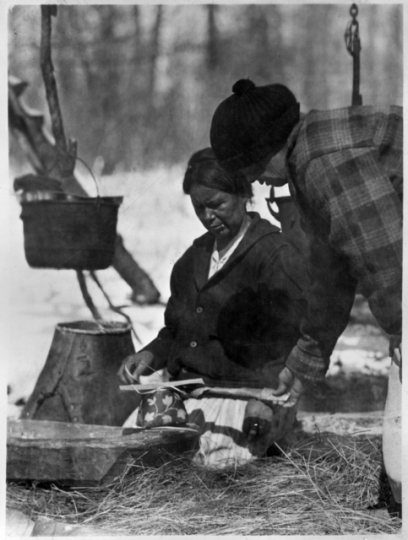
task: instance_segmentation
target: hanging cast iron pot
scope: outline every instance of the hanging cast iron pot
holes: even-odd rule
[[[118,210],[123,198],[119,197],[85,197],[67,194],[53,189],[36,189],[32,190],[22,189],[16,190],[19,201],[22,207],[21,217],[24,229],[24,244],[26,260],[31,267],[38,268],[70,269],[81,270],[94,270],[105,269],[111,265],[114,253]],[[15,188],[24,184],[20,179],[16,179]],[[30,184],[26,181],[25,186]]]

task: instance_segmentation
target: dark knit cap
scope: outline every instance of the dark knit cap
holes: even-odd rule
[[[232,88],[233,94],[222,102],[217,108],[213,116],[210,134],[211,145],[222,167],[226,170],[232,172],[256,163],[272,152],[276,154],[281,150],[292,130],[299,120],[300,107],[291,91],[286,86],[279,84],[274,84],[258,87],[248,79],[241,79],[234,84]]]

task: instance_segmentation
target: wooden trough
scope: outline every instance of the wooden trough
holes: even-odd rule
[[[62,422],[31,420],[9,420],[7,438],[7,479],[15,481],[30,480],[59,483],[65,485],[81,485],[94,486],[107,483],[120,475],[136,460],[141,464],[160,464],[173,457],[192,452],[198,448],[199,435],[197,431],[189,427],[173,428],[156,428],[123,434],[123,427],[77,424]]]

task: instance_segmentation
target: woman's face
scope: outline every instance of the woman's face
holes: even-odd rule
[[[190,193],[191,201],[197,216],[206,229],[224,244],[228,243],[239,231],[246,214],[246,205],[247,199],[240,196],[230,194],[220,190],[203,186],[198,184],[194,184],[191,189]]]

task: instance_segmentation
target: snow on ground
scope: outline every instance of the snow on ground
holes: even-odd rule
[[[16,416],[19,410],[12,406],[18,400],[29,396],[45,361],[52,341],[55,326],[59,323],[92,318],[82,299],[74,270],[31,269],[25,261],[23,242],[23,225],[19,218],[20,208],[13,194],[11,176],[9,193],[7,197],[8,211],[7,235],[0,236],[0,251],[5,256],[7,271],[6,295],[7,315],[4,326],[5,334],[2,345],[2,361],[7,364],[7,382],[10,387],[8,415]],[[124,200],[119,213],[118,230],[124,238],[125,244],[136,260],[150,274],[165,303],[169,295],[169,278],[173,265],[194,239],[205,231],[193,212],[189,198],[182,193],[181,185],[185,166],[169,168],[160,167],[150,171],[120,174],[100,178],[100,195],[123,195]],[[98,272],[98,276],[114,305],[128,306],[123,310],[130,316],[141,343],[135,342],[136,350],[153,339],[163,323],[163,306],[136,307],[129,302],[130,289],[113,268]],[[387,371],[386,338],[377,332],[373,349],[370,349],[370,340],[363,344],[359,335],[344,335],[335,351],[331,368],[332,375],[341,367],[350,370],[378,369]],[[88,287],[95,304],[107,320],[123,320],[120,316],[109,310],[106,301],[92,280],[88,280]],[[264,200],[269,194],[268,188],[256,185],[253,209],[276,224],[269,214]],[[84,179],[83,184],[92,196],[96,190],[90,179]],[[287,194],[278,191],[278,195]]]
[[[388,349],[389,343],[386,334],[380,329],[376,323],[360,324],[350,323],[338,341],[331,358],[331,363],[328,372],[329,377],[341,373],[346,375],[358,372],[362,374],[388,375],[391,360],[388,354]]]

